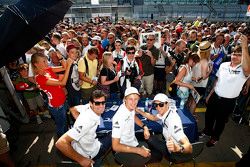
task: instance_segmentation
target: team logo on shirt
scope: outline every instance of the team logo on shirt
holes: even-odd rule
[[[120,128],[119,122],[117,121],[113,124],[113,128]]]
[[[182,130],[180,129],[182,128],[177,127],[179,126],[174,125],[174,133],[176,133]]]
[[[79,133],[81,133],[81,131],[83,127],[81,126],[77,126],[79,127],[75,127],[76,131]]]

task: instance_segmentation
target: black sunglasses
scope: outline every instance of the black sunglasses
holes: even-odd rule
[[[97,106],[102,105],[100,104],[105,105],[106,101],[93,101],[93,103]]]
[[[156,109],[159,105],[159,107],[163,107],[165,103],[163,102],[159,103],[153,103],[153,104]]]
[[[127,54],[135,54],[135,52],[127,52]]]

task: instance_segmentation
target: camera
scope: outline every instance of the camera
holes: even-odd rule
[[[142,50],[142,52],[144,55],[147,51],[148,50]]]

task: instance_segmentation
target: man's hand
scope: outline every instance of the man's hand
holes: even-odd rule
[[[96,80],[92,80],[92,85],[97,85],[98,82]]]
[[[70,67],[74,61],[75,60],[73,60],[70,58],[68,58],[66,62],[67,62],[67,67]]]
[[[142,147],[138,147],[138,154],[144,157],[150,157],[151,155],[150,150],[143,146]]]
[[[166,144],[167,147],[169,152],[178,152],[179,150],[179,148],[177,144],[175,144],[172,138],[173,137],[169,137]]]
[[[78,162],[82,167],[92,167],[94,163],[95,162],[91,159],[87,158],[84,158]]]

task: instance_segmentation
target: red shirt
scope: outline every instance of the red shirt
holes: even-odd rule
[[[45,70],[46,74],[45,75],[41,75],[39,74],[35,76],[35,79],[39,89],[43,90],[47,95],[49,101],[49,105],[52,107],[58,107],[65,103],[66,97],[65,93],[62,87],[60,86],[56,86],[46,85],[46,82],[51,78],[57,80],[58,80],[58,78],[54,72],[53,72],[51,68],[49,68]]]

